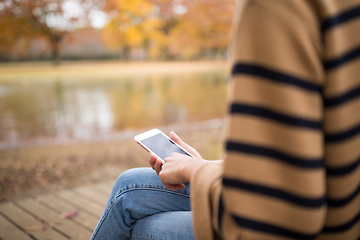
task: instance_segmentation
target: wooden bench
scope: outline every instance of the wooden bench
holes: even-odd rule
[[[91,186],[79,187],[72,189],[62,190],[58,192],[50,192],[21,199],[0,203],[0,240],[26,240],[30,239],[49,240],[62,240],[68,239],[75,240],[90,239],[92,233],[102,213],[113,185],[114,181],[108,180]],[[73,212],[74,216],[71,218],[65,214]]]

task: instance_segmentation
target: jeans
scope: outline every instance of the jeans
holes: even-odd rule
[[[152,239],[189,240],[194,239],[192,224],[192,217],[190,209],[190,186],[186,183],[186,188],[178,191],[172,191],[165,188],[155,171],[150,168],[136,168],[124,172],[120,175],[115,183],[103,213],[90,239],[97,240],[114,239],[118,240],[127,239]]]

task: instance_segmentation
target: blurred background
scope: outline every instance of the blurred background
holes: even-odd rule
[[[0,0],[0,200],[56,185],[71,186],[93,182],[116,176],[126,169],[138,166],[147,166],[148,154],[132,140],[137,133],[156,127],[167,133],[172,130],[194,147],[207,159],[219,159],[222,154],[222,135],[226,110],[226,95],[228,71],[226,61],[230,30],[235,0],[34,0]]]

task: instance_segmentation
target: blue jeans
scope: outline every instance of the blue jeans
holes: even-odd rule
[[[173,191],[166,189],[155,172],[150,168],[136,168],[123,172],[117,179],[103,213],[90,239],[97,240],[114,239],[118,240],[125,239],[154,239],[189,240],[194,239],[192,224],[192,217],[190,209],[190,186],[186,183],[186,188],[178,191]]]

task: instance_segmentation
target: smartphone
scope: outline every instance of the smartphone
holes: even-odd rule
[[[134,140],[147,151],[153,154],[164,163],[164,159],[171,156],[171,154],[175,152],[183,154],[192,157],[194,157],[184,149],[177,144],[161,131],[158,129],[153,129],[151,130],[150,130],[135,136]]]

